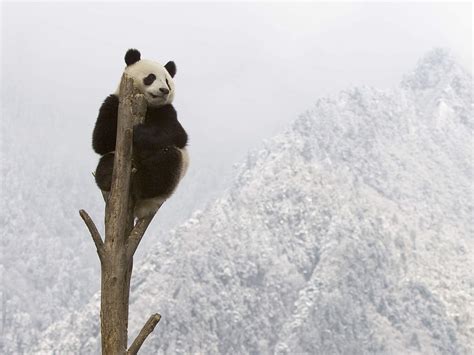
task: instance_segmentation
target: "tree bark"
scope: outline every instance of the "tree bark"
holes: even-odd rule
[[[127,351],[127,342],[130,284],[133,267],[133,256],[153,216],[138,220],[135,226],[133,213],[135,202],[131,193],[131,183],[133,178],[132,161],[133,125],[143,122],[146,112],[146,100],[134,85],[133,79],[124,74],[121,81],[117,127],[117,136],[111,190],[106,199],[105,224],[105,239],[104,243],[92,220],[85,211],[81,210],[80,214],[89,230],[96,247],[101,263],[101,320],[102,354],[107,355],[124,355]],[[140,345],[145,340],[146,336],[141,341]]]

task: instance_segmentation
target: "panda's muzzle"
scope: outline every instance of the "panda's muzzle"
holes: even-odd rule
[[[157,98],[161,97],[162,98],[166,97],[169,93],[169,89],[165,88],[160,88],[159,91],[163,94],[161,95],[157,95],[150,93],[149,93],[153,98]]]

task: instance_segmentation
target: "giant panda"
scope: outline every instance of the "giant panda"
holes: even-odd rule
[[[142,59],[139,51],[135,49],[130,49],[126,52],[125,59],[126,67],[124,72],[133,79],[135,84],[146,98],[147,104],[147,110],[144,122],[135,126],[133,134],[133,164],[136,170],[132,180],[132,192],[136,201],[134,214],[138,219],[155,214],[165,200],[169,198],[186,172],[189,162],[188,152],[186,148],[188,140],[187,134],[177,119],[177,113],[172,104],[175,93],[175,86],[173,80],[176,73],[176,64],[171,60],[164,66],[154,61]],[[101,190],[106,192],[110,191],[111,186],[116,136],[120,85],[114,94],[109,95],[101,105],[93,133],[92,144],[94,151],[101,155],[95,174],[96,183]]]

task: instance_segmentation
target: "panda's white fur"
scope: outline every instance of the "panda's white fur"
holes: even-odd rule
[[[126,67],[124,71],[127,75],[134,79],[134,83],[141,91],[144,95],[149,105],[158,107],[173,103],[175,92],[175,85],[173,79],[164,66],[157,62],[144,59],[142,59],[137,62]],[[150,74],[154,74],[156,78],[152,84],[148,86],[144,85],[143,78]],[[169,88],[169,94],[163,96],[159,88]],[[115,93],[115,95],[119,96],[120,83]]]
[[[135,84],[145,96],[149,106],[159,107],[173,103],[175,92],[175,85],[173,79],[164,66],[157,62],[145,59],[141,59],[135,63],[127,66],[123,72],[134,79]],[[137,218],[142,218],[156,213],[161,206],[172,194],[169,194],[148,199],[137,200],[134,213]],[[179,178],[176,182],[176,186],[184,176],[189,165],[189,156],[186,148],[180,149],[182,161]],[[150,74],[154,74],[156,78],[151,85],[145,85],[142,79]],[[162,95],[159,88],[168,88],[170,92],[166,95]],[[118,97],[120,84],[115,93]]]

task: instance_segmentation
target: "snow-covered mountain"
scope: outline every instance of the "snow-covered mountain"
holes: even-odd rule
[[[301,116],[283,133],[266,142],[264,148],[249,155],[232,186],[224,195],[154,246],[134,272],[131,301],[130,337],[132,338],[152,312],[160,312],[164,317],[142,348],[142,353],[281,354],[327,354],[404,353],[467,354],[474,350],[473,239],[472,160],[472,78],[444,50],[434,50],[426,55],[396,90],[382,91],[366,87],[347,90],[335,98],[318,100],[313,108]],[[87,306],[48,328],[33,351],[44,353],[96,353],[99,348],[99,298],[96,294]]]

